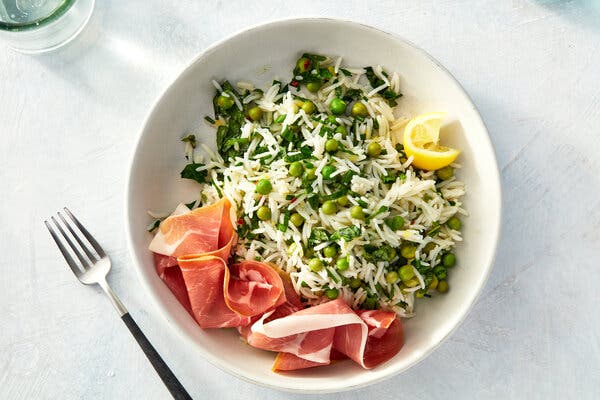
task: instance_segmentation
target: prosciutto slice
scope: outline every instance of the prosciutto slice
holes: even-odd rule
[[[259,348],[286,353],[277,358],[273,367],[274,370],[289,370],[330,364],[332,348],[350,358],[364,368],[370,369],[394,356],[403,345],[401,327],[393,312],[375,311],[364,311],[354,312],[341,298],[325,303],[299,311],[282,318],[266,322],[264,317],[252,325],[251,332],[247,338],[249,344]]]
[[[229,273],[225,273],[224,289],[225,301],[228,307],[241,315],[250,316],[255,316],[266,312],[286,302],[286,298],[284,292],[283,282],[280,276],[273,268],[266,264],[255,261],[245,260],[238,264],[231,265]]]
[[[193,254],[204,254],[222,251],[217,255],[226,258],[230,252],[225,253],[225,246],[229,245],[229,251],[234,240],[235,234],[230,215],[230,202],[224,198],[212,205],[203,207],[190,211],[183,205],[178,206],[174,213],[161,223],[157,233],[148,248],[155,253],[175,257]]]
[[[219,328],[236,327],[249,344],[257,348],[278,352],[273,367],[273,371],[287,371],[331,364],[332,360],[350,358],[364,368],[372,368],[388,360],[398,352],[403,344],[402,327],[395,313],[376,310],[352,310],[341,298],[307,308],[303,305],[288,275],[276,266],[248,259],[229,266],[228,259],[237,238],[230,216],[230,203],[226,198],[217,203],[191,211],[181,204],[170,217],[163,221],[149,247],[154,253],[156,272],[202,328]]]

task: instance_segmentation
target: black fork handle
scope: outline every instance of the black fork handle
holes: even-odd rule
[[[141,330],[128,312],[121,316],[121,318],[142,349],[174,399],[179,400],[192,400],[192,398],[170,369],[150,342]]]

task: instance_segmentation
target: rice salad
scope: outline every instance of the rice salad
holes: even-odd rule
[[[460,165],[455,163],[434,171],[416,168],[403,148],[402,132],[409,119],[397,102],[401,96],[400,77],[396,72],[388,74],[381,66],[351,68],[342,66],[342,59],[304,53],[296,63],[290,83],[275,81],[264,91],[247,82],[215,82],[214,117],[206,117],[207,124],[216,129],[216,151],[203,144],[197,146],[195,134],[184,136],[187,164],[180,176],[200,182],[199,197],[187,206],[193,208],[213,203],[225,196],[231,201],[237,224],[238,241],[234,257],[272,263],[287,271],[297,292],[309,304],[317,304],[328,299],[342,298],[355,309],[391,309],[404,318],[414,315],[414,299],[448,291],[448,273],[457,261],[452,248],[462,240],[460,215],[467,215],[460,202],[466,187],[454,176]]]

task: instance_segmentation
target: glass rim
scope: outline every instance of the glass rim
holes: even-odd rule
[[[35,29],[43,26],[56,20],[67,12],[70,8],[77,0],[64,0],[62,4],[52,11],[52,13],[47,16],[25,23],[16,23],[6,22],[0,21],[0,30],[16,32]]]

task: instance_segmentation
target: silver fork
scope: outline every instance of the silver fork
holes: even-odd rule
[[[191,397],[140,329],[106,281],[106,277],[111,267],[110,259],[95,239],[70,211],[65,206],[64,211],[67,215],[68,219],[59,211],[57,215],[62,224],[52,215],[51,219],[56,229],[46,220],[44,222],[70,268],[81,283],[88,285],[98,284],[108,296],[123,321],[137,341],[140,346],[171,394],[176,399],[191,399]],[[79,261],[75,261],[66,246],[65,242]],[[78,245],[74,244],[71,238],[74,238]],[[69,236],[64,228],[68,229]]]

